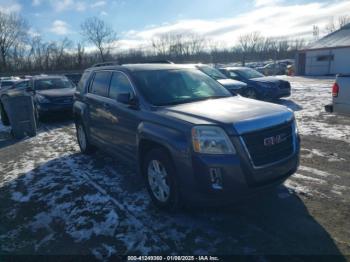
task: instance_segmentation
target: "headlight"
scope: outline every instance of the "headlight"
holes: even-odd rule
[[[36,94],[36,98],[39,103],[49,103],[50,102],[47,98],[43,96],[38,94],[37,96]]]
[[[233,145],[224,130],[219,127],[213,126],[197,126],[192,128],[192,139],[193,147],[194,151],[198,153],[209,154],[235,154],[236,151]]]

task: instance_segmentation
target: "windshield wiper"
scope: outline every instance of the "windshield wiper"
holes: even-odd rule
[[[211,97],[206,97],[198,98],[188,99],[179,101],[175,101],[167,103],[162,104],[159,106],[164,106],[175,105],[189,103],[203,101],[213,99],[217,99],[229,97],[231,96],[209,96]]]

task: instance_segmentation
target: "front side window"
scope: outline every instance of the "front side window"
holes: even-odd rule
[[[66,78],[46,78],[44,79],[39,79],[35,80],[34,86],[35,90],[45,90],[58,89],[69,88],[73,88],[74,86],[71,81],[70,81]]]
[[[111,78],[111,72],[107,71],[99,71],[101,72],[96,72],[96,73],[91,86],[90,87],[89,92],[96,95],[107,97],[108,95],[108,90]]]
[[[172,105],[204,100],[232,96],[226,89],[213,79],[198,70],[193,69],[175,69],[173,70],[165,70],[139,71],[134,73],[134,78],[139,90],[150,103],[157,106]]]
[[[123,73],[119,72],[114,72],[112,76],[109,93],[109,97],[113,99],[117,99],[118,95],[124,93],[130,93],[131,95],[133,94],[133,90],[130,82],[128,78]]]

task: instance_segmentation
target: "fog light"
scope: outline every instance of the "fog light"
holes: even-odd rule
[[[218,168],[210,168],[210,174],[212,186],[213,189],[217,190],[221,190],[223,189],[222,180],[221,170]]]

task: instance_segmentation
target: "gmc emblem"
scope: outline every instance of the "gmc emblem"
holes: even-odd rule
[[[286,141],[287,137],[288,136],[284,133],[282,134],[280,134],[275,136],[269,137],[264,139],[264,146],[271,146],[282,143],[282,142]]]

